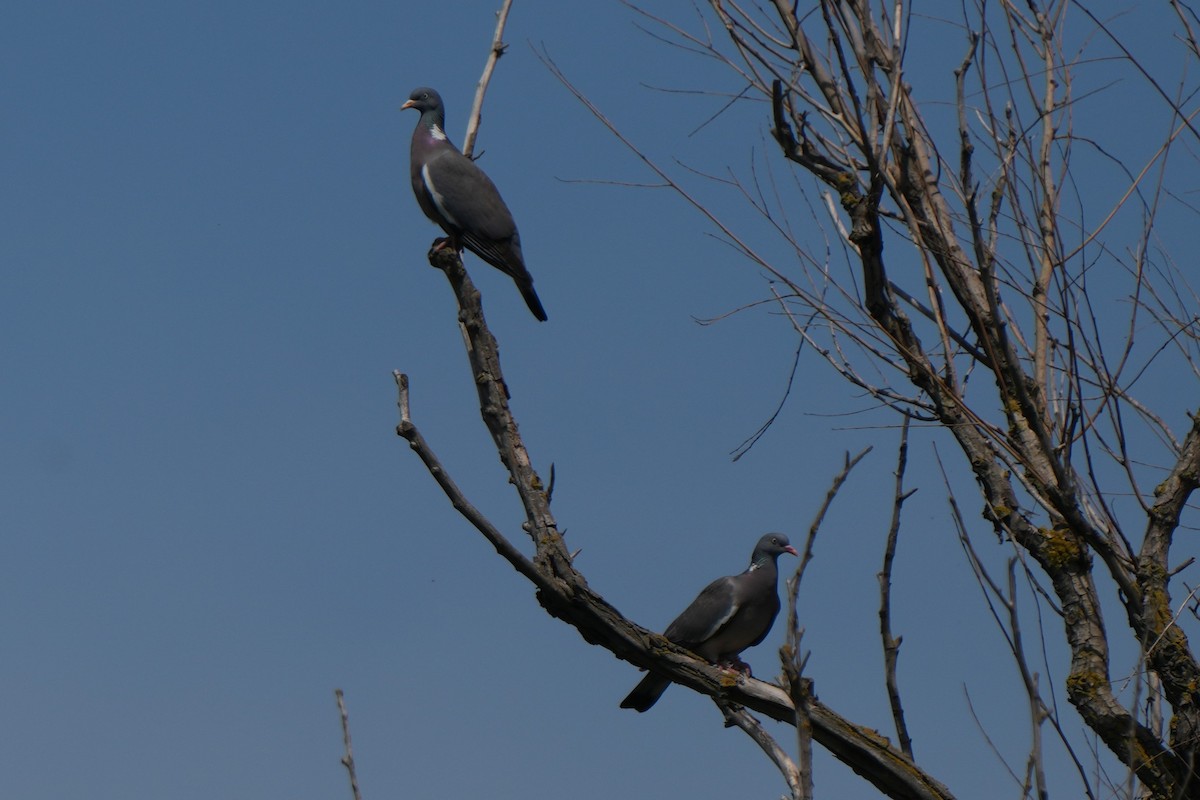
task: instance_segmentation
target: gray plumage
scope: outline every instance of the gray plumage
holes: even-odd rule
[[[771,628],[780,608],[777,586],[777,557],[783,553],[797,554],[784,534],[768,533],[761,537],[755,546],[748,569],[737,575],[719,578],[708,585],[691,604],[671,623],[663,634],[667,639],[715,664],[733,662],[742,651],[763,641]],[[621,707],[644,712],[654,705],[670,684],[670,680],[651,671],[621,703]]]
[[[512,216],[495,185],[481,169],[450,142],[444,130],[444,107],[439,94],[433,89],[422,87],[414,90],[401,109],[414,108],[422,113],[413,134],[410,152],[410,171],[413,190],[419,205],[426,216],[440,226],[449,238],[449,244],[459,251],[465,247],[486,262],[512,277],[531,311],[537,319],[545,322],[547,315],[533,287],[533,280],[524,263],[519,234]]]

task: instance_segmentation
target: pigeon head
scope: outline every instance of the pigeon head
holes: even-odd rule
[[[753,552],[751,563],[756,564],[764,563],[767,559],[774,560],[782,553],[788,553],[792,555],[798,555],[797,551],[791,546],[787,537],[780,533],[767,533],[760,538]]]
[[[444,121],[444,109],[442,99],[436,90],[426,87],[419,87],[412,92],[408,100],[401,106],[401,110],[414,108],[421,112],[423,117],[431,114],[440,128]]]
[[[428,87],[420,87],[413,90],[408,100],[402,105],[401,109],[415,108],[423,112],[443,108],[442,99],[437,91]]]

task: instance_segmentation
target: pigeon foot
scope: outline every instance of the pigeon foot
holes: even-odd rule
[[[728,660],[721,662],[718,666],[728,670],[740,673],[749,677],[753,677],[751,668],[749,664],[743,661],[739,657],[735,656]]]

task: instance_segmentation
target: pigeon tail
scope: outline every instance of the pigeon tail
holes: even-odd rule
[[[539,298],[534,289],[531,280],[527,285],[518,281],[517,286],[523,298],[529,309],[539,321],[545,322],[548,318]]]
[[[639,712],[644,712],[650,709],[655,704],[670,685],[671,680],[651,672],[645,677],[638,684],[620,704],[621,708],[633,709]]]

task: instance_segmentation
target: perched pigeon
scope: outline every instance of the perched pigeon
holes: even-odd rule
[[[533,287],[533,280],[524,263],[518,231],[512,216],[492,181],[450,142],[444,130],[444,106],[436,90],[422,87],[414,90],[401,109],[414,108],[421,112],[411,143],[411,181],[417,201],[425,215],[441,227],[449,237],[449,245],[460,251],[464,246],[486,262],[512,277],[529,308],[537,319],[545,322],[547,315]]]
[[[798,554],[783,534],[769,533],[761,537],[754,549],[749,567],[742,574],[720,578],[708,585],[683,613],[671,623],[663,634],[667,639],[716,664],[740,663],[737,657],[742,650],[760,643],[766,637],[780,608],[777,586],[777,557],[782,553]],[[651,671],[620,704],[643,713],[653,706],[670,684],[669,679]]]

